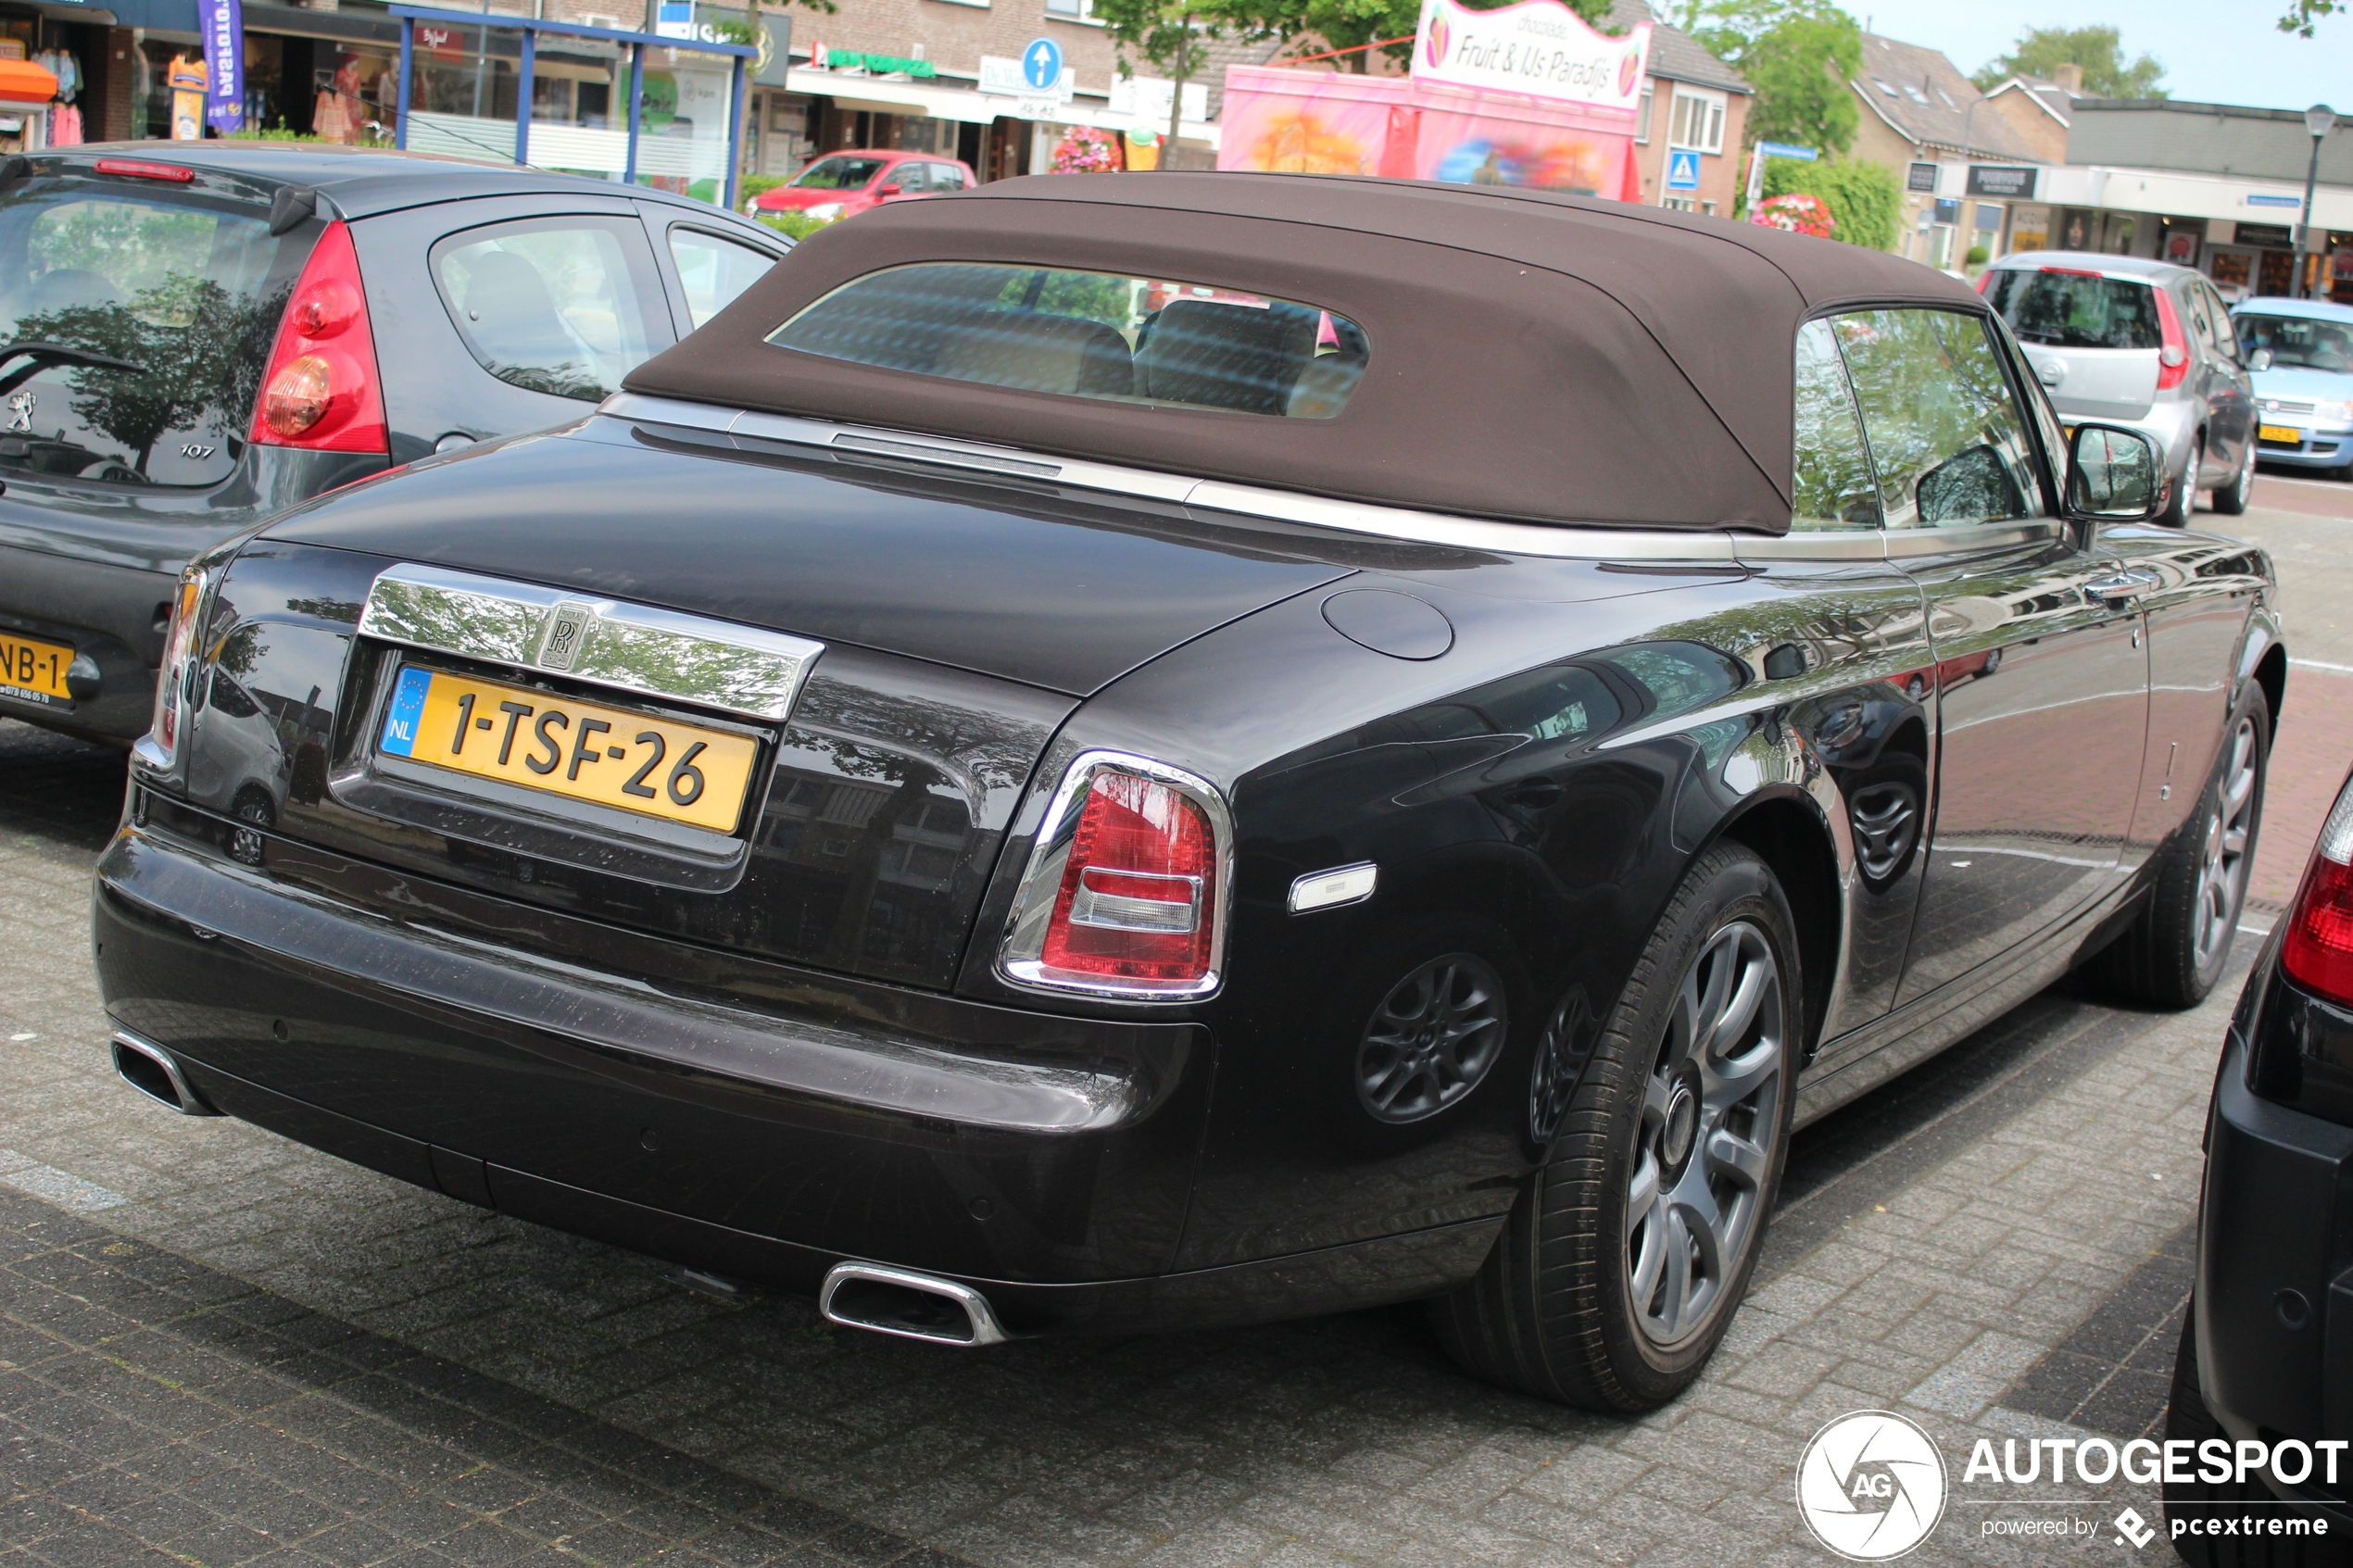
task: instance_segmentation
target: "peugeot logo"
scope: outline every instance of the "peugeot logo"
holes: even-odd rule
[[[34,393],[28,389],[16,392],[7,398],[6,405],[10,413],[9,421],[6,428],[8,433],[31,433],[32,429],[32,415],[36,399]]]

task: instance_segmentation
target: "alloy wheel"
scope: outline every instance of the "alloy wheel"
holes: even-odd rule
[[[1503,982],[1493,967],[1471,954],[1456,953],[1426,961],[1397,983],[1373,1013],[1359,1046],[1356,1076],[1359,1103],[1378,1121],[1398,1124],[1421,1120],[1458,1101],[1480,1082],[1503,1052],[1507,1024]]]
[[[1682,977],[1655,1066],[1647,1079],[1626,1208],[1624,1267],[1635,1319],[1647,1339],[1664,1346],[1686,1339],[1707,1321],[1763,1226],[1761,1197],[1780,1135],[1786,1044],[1785,985],[1764,931],[1747,921],[1732,921],[1706,940]]]
[[[1887,883],[1906,867],[1917,837],[1919,818],[1918,792],[1907,783],[1898,781],[1869,785],[1856,792],[1850,806],[1850,822],[1854,833],[1857,862],[1864,875],[1876,887]]]
[[[2217,950],[2229,940],[2239,913],[2248,868],[2248,851],[2254,820],[2259,762],[2256,727],[2252,717],[2241,717],[2230,734],[2219,795],[2207,813],[2196,899],[2193,962],[2202,971]]]

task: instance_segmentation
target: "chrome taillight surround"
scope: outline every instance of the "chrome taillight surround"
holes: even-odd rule
[[[1230,812],[1216,788],[1198,776],[1152,759],[1119,751],[1091,749],[1071,761],[1045,808],[1000,942],[997,963],[998,975],[1010,985],[1044,993],[1140,1003],[1197,1001],[1214,995],[1223,984],[1232,894],[1234,834]],[[1042,961],[1046,939],[1086,799],[1098,774],[1108,771],[1138,776],[1164,785],[1200,809],[1210,824],[1214,843],[1214,888],[1208,907],[1211,924],[1208,970],[1197,979],[1181,982],[1106,979],[1050,970]]]

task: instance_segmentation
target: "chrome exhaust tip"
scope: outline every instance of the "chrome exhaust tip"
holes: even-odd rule
[[[880,1334],[963,1348],[1000,1344],[1010,1339],[986,1298],[969,1286],[946,1279],[887,1266],[846,1262],[830,1269],[821,1287],[819,1305],[822,1315],[831,1322]]]
[[[192,1087],[176,1060],[164,1048],[126,1030],[118,1029],[111,1037],[110,1049],[119,1076],[132,1087],[183,1114],[194,1116],[215,1116],[220,1114]]]

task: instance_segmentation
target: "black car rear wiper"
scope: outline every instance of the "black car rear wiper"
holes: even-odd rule
[[[121,370],[144,375],[146,368],[132,361],[54,342],[26,341],[0,345],[0,366],[20,358],[30,358],[33,362],[0,377],[0,394],[7,393],[47,365],[56,364]]]

